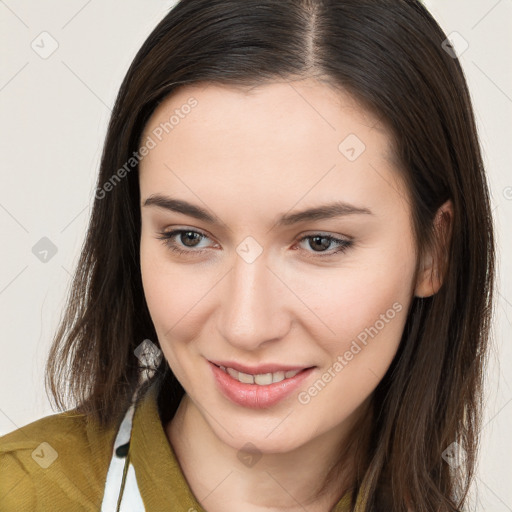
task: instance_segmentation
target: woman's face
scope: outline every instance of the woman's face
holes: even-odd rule
[[[325,434],[340,433],[360,414],[396,354],[415,287],[416,254],[407,192],[390,159],[390,138],[380,124],[348,96],[321,83],[310,81],[268,84],[248,91],[217,85],[185,86],[163,102],[149,120],[142,141],[147,150],[140,166],[142,232],[140,257],[145,296],[164,356],[191,400],[218,438],[237,449],[250,442],[262,452],[286,452]],[[242,372],[242,383],[214,365],[213,361],[252,371]],[[310,369],[279,383],[287,369]],[[165,240],[160,238],[175,230],[184,230]],[[250,373],[261,374],[252,385]]]

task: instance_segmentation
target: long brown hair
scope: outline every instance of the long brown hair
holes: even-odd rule
[[[355,474],[354,495],[363,488],[369,498],[363,512],[384,508],[395,511],[440,512],[457,510],[464,505],[475,466],[481,409],[483,375],[492,316],[495,249],[489,195],[468,88],[459,61],[446,47],[446,35],[419,0],[182,0],[171,10],[148,37],[129,68],[118,95],[108,129],[89,228],[69,294],[68,304],[47,361],[47,390],[60,410],[71,404],[106,427],[117,421],[140,383],[141,366],[133,351],[146,338],[158,343],[145,300],[139,263],[140,203],[136,153],[145,124],[160,102],[179,87],[199,81],[249,87],[277,80],[313,77],[350,93],[384,122],[392,136],[395,162],[408,186],[417,246],[420,255],[434,240],[433,222],[437,209],[449,198],[453,203],[452,237],[445,254],[444,284],[433,297],[413,299],[398,353],[373,396],[370,444],[363,465]],[[171,417],[184,391],[163,358],[157,373],[173,398],[169,413]],[[455,446],[467,455],[464,465],[447,464],[444,454]]]

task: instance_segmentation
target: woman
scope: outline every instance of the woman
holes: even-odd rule
[[[106,139],[90,225],[65,314],[48,359],[48,388],[61,410],[73,399],[74,409],[35,422],[2,438],[0,448],[2,510],[68,510],[299,511],[455,511],[463,508],[475,465],[483,370],[491,317],[494,274],[494,243],[488,191],[465,78],[444,33],[420,2],[412,0],[274,1],[181,0],[153,31],[132,63],[117,98]]]

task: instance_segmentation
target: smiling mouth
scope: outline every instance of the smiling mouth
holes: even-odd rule
[[[253,384],[261,386],[265,386],[295,377],[298,374],[313,367],[311,367],[285,371],[283,370],[272,372],[253,374],[242,372],[229,367],[212,363],[216,366],[236,380],[244,384]]]
[[[209,361],[217,388],[229,400],[239,406],[255,409],[261,409],[273,407],[297,390],[313,373],[316,367],[283,367],[283,365],[262,365],[256,370],[260,372],[271,369],[276,371],[271,372],[248,374],[227,366],[220,361],[216,363]]]

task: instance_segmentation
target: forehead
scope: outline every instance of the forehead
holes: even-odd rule
[[[347,191],[361,198],[373,187],[377,191],[391,181],[398,187],[402,187],[391,162],[390,135],[381,123],[349,94],[312,79],[292,82],[275,82],[253,87],[236,87],[210,83],[184,86],[165,99],[155,111],[145,127],[142,141],[153,139],[154,147],[140,163],[141,187],[166,190],[177,187],[189,196],[191,192],[208,196],[214,183],[217,194],[235,187],[255,199],[299,198],[314,192],[324,195],[334,190]]]
[[[308,139],[317,143],[322,141],[322,148],[338,146],[338,139],[349,130],[354,130],[361,139],[370,131],[381,136],[379,140],[371,140],[374,146],[378,141],[386,150],[388,145],[386,130],[370,112],[365,109],[348,93],[313,79],[297,81],[273,82],[257,86],[233,86],[211,83],[202,83],[183,86],[162,101],[146,125],[144,133],[148,134],[171,120],[172,130],[168,129],[164,135],[171,135],[177,145],[181,134],[188,138],[191,134],[189,128],[195,130],[198,139],[202,131],[214,131],[217,137],[228,136],[234,140],[247,142],[246,151],[261,141],[270,149],[276,146],[286,148],[298,143],[309,151],[314,144],[303,146]],[[208,143],[203,139],[203,146]]]

